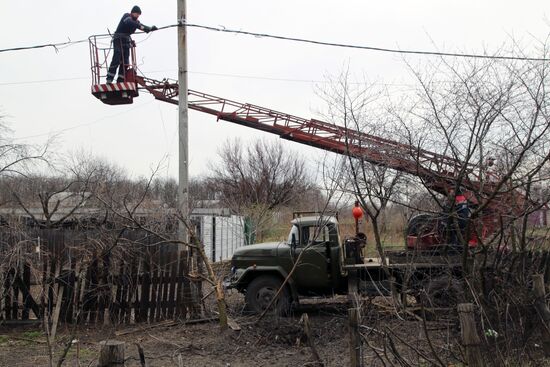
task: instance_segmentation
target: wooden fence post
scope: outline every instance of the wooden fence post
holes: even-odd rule
[[[355,269],[349,269],[348,272],[348,300],[352,306],[353,306],[357,299],[359,282],[357,270]]]
[[[545,290],[544,275],[540,274],[532,274],[533,286],[533,290],[535,298],[535,307],[541,321],[540,325],[539,323],[541,332],[543,349],[546,357],[550,357],[550,311],[546,303],[545,296]]]
[[[117,367],[125,365],[124,356],[125,343],[120,341],[112,340],[106,340],[100,342],[101,349],[98,363],[98,367]]]
[[[350,348],[350,367],[358,367],[362,366],[362,358],[361,337],[359,331],[359,321],[360,317],[359,314],[360,308],[348,308],[349,326]]]
[[[466,357],[466,361],[469,367],[482,367],[484,366],[480,348],[480,344],[481,342],[477,332],[474,315],[474,304],[469,303],[458,304],[458,311],[460,323],[462,343],[465,348]]]

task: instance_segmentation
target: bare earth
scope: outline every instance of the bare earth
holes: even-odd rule
[[[269,317],[257,322],[257,317],[244,315],[240,312],[243,307],[243,297],[233,292],[228,298],[231,316],[241,326],[241,331],[227,330],[221,331],[216,321],[190,325],[182,324],[155,326],[144,324],[119,327],[104,326],[100,329],[80,327],[63,366],[96,366],[99,353],[99,341],[112,338],[126,342],[125,354],[128,366],[141,366],[136,343],[142,345],[148,366],[317,366],[311,348],[307,345],[300,319],[304,312],[309,316],[315,346],[325,366],[336,366],[349,365],[349,353],[346,299],[342,297],[333,299],[309,300],[299,307],[292,316],[279,318]],[[396,345],[401,354],[415,365],[430,365],[416,353],[412,353],[413,348],[426,351],[426,357],[431,355],[423,330],[422,324],[413,316],[403,319],[397,318],[383,301],[378,303],[367,301],[363,306],[363,333],[369,341],[371,348],[364,344],[363,355],[368,366],[382,365],[375,353],[385,353],[381,342],[384,332],[394,333],[408,342],[410,347],[402,343]],[[49,360],[46,339],[41,329],[36,327],[24,327],[10,328],[0,325],[0,366],[47,366]],[[447,361],[459,361],[452,356],[457,350],[458,325],[440,320],[436,322],[428,322],[427,327],[431,339],[441,358]],[[70,335],[69,326],[62,326],[58,334],[54,366]]]

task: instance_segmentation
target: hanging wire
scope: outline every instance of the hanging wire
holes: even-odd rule
[[[260,38],[267,38],[325,46],[366,50],[372,51],[401,54],[409,54],[427,56],[454,57],[506,60],[531,61],[540,62],[550,61],[548,58],[541,58],[514,56],[490,55],[484,54],[462,53],[456,53],[432,51],[395,49],[362,45],[357,45],[322,41],[293,37],[231,29],[223,27],[216,27],[190,23],[180,22],[178,23],[159,27],[157,31],[182,26],[218,32],[237,34],[252,36]],[[87,42],[87,38],[82,40],[43,44],[40,45],[0,49],[0,53],[35,49],[49,47],[53,47],[57,52],[60,47],[72,45]],[[98,36],[112,36],[109,34],[103,34]],[[139,34],[144,32],[137,32]]]

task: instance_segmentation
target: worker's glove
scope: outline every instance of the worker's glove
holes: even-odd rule
[[[150,30],[153,31],[155,31],[159,29],[155,26],[152,26]]]
[[[149,33],[152,29],[151,27],[143,25],[145,26],[143,26],[143,30],[145,33]]]

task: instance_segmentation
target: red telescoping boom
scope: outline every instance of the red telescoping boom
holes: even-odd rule
[[[408,145],[330,123],[314,119],[307,119],[252,104],[239,102],[193,90],[188,90],[188,108],[216,116],[218,120],[223,120],[278,135],[282,138],[329,151],[362,159],[371,163],[388,167],[400,171],[415,175],[430,183],[430,187],[437,191],[445,194],[450,187],[457,171],[463,167],[460,161],[452,158]],[[139,86],[152,94],[156,99],[173,104],[178,104],[178,83],[166,81],[158,81],[137,75],[136,81]]]
[[[473,172],[473,167],[466,165],[466,172],[460,172],[465,168],[463,163],[459,160],[412,146],[315,119],[306,119],[271,109],[247,103],[238,102],[197,91],[188,90],[188,108],[216,116],[218,120],[223,120],[278,135],[282,138],[329,151],[361,159],[376,165],[380,165],[420,177],[428,187],[446,196],[450,189],[454,189],[459,173],[465,178],[460,182],[464,193],[473,204],[477,202],[474,193],[483,196],[490,196],[494,189],[493,184],[489,182],[481,183]],[[441,216],[431,216],[422,233],[407,233],[407,247],[425,249],[446,242],[437,228]],[[159,100],[178,105],[178,86],[176,82],[158,81],[140,76],[135,76],[136,83]],[[510,195],[500,195],[496,205],[492,205],[487,208],[486,213],[479,223],[481,227],[478,232],[483,236],[491,232],[495,226],[496,213],[509,206],[505,205],[514,197]],[[477,243],[477,233],[472,233],[469,244],[474,247]]]

